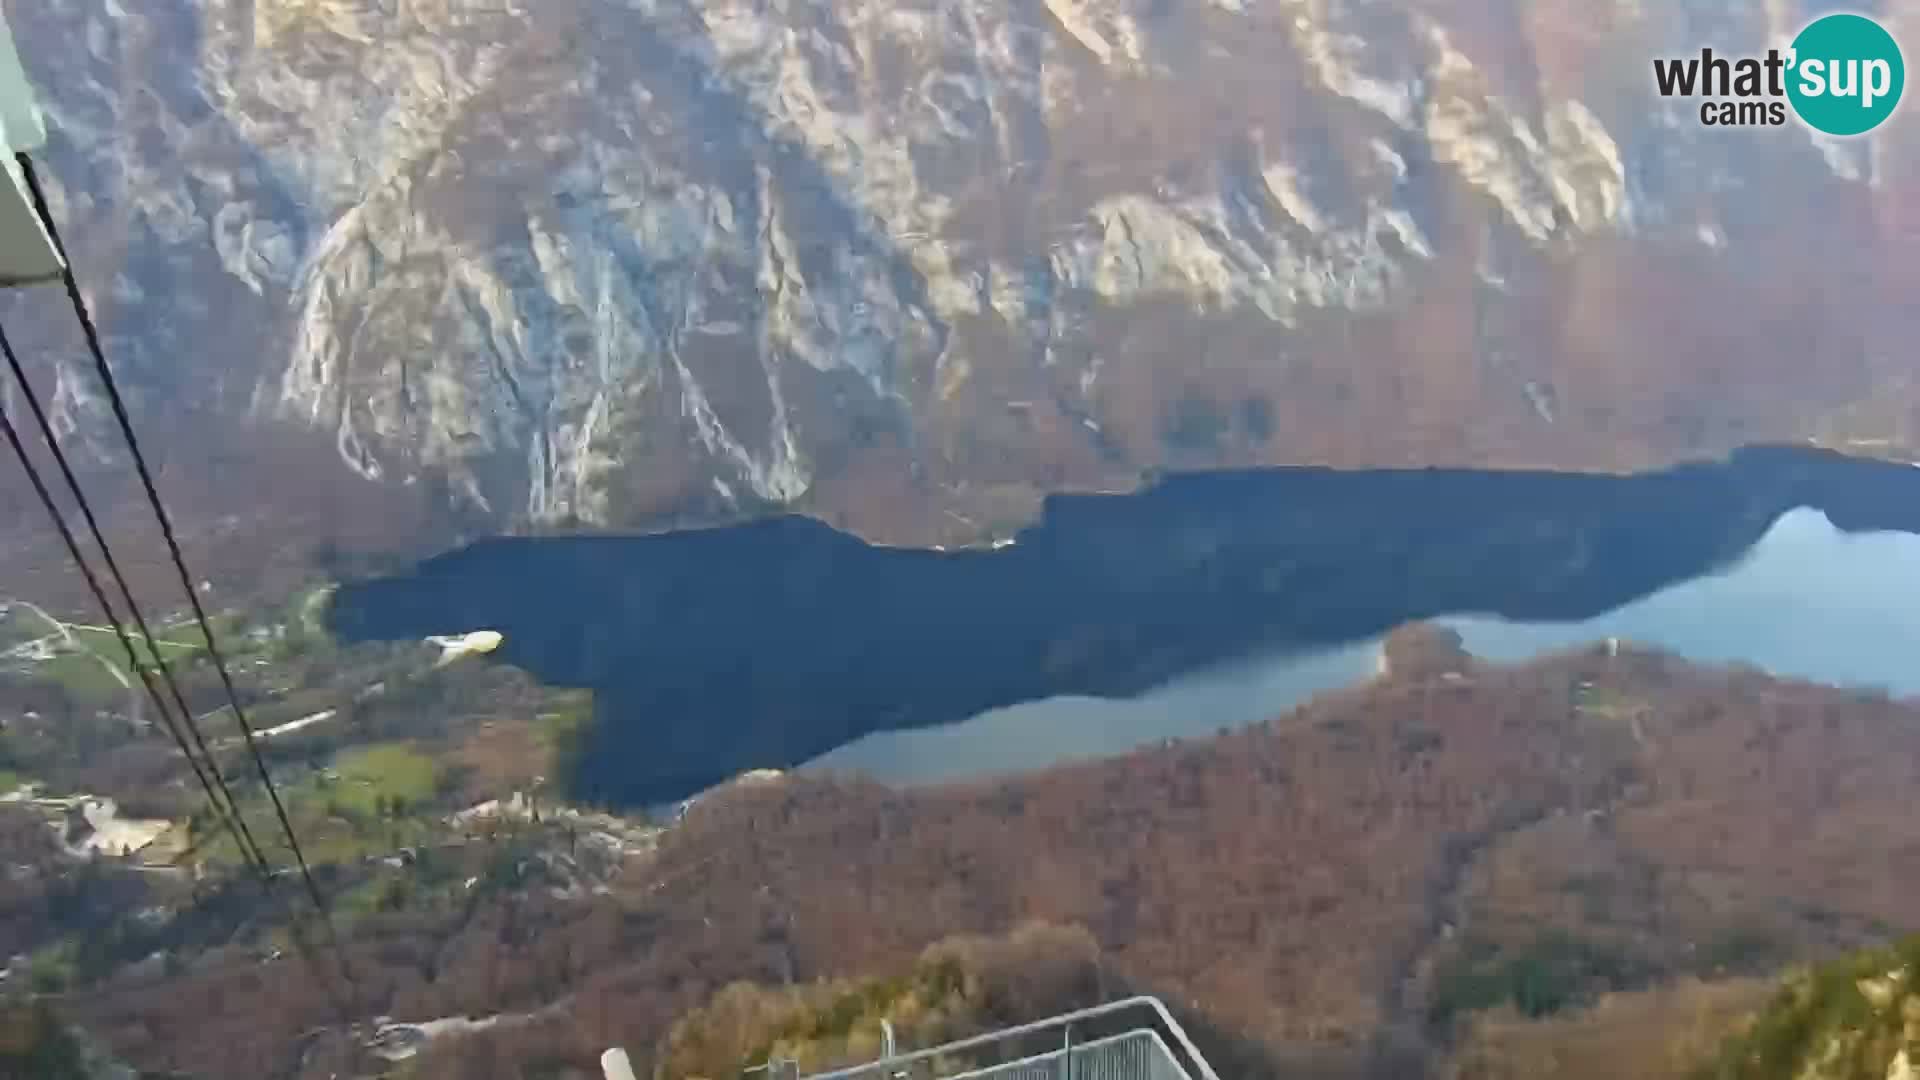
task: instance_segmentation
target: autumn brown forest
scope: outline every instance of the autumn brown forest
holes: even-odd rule
[[[971,934],[996,938],[1033,923],[1060,927],[1098,978],[1067,977],[1039,945],[1030,964],[999,957],[984,985],[1028,986],[1016,1012],[1043,1013],[1092,996],[1151,991],[1176,1004],[1245,1075],[1400,1076],[1509,1059],[1549,1024],[1577,1025],[1603,1003],[1679,985],[1733,986],[1911,930],[1920,859],[1907,796],[1920,781],[1920,705],[1686,662],[1655,652],[1594,647],[1512,668],[1475,661],[1441,633],[1415,628],[1390,641],[1388,673],[1249,729],[999,781],[902,790],[853,779],[791,776],[737,782],[692,805],[683,820],[589,875],[579,822],[552,815],[413,856],[344,921],[354,1016],[497,1018],[485,1029],[438,1039],[407,1061],[408,1077],[582,1076],[605,1045],[624,1044],[646,1066],[684,1052],[688,1019],[735,982],[805,997],[854,980],[911,978],[927,947]],[[213,1075],[379,1074],[364,1037],[339,1025],[340,1006],[291,951],[265,960],[257,942],[276,916],[236,892],[207,909],[240,919],[235,933],[210,914],[160,962],[116,968],[64,991],[58,1008],[141,1067]],[[940,1007],[948,1029],[1008,1016],[969,999]],[[49,898],[10,882],[7,911],[51,910]],[[367,873],[345,865],[328,870],[330,887],[349,889]],[[1714,989],[1707,1003],[1760,999]]]

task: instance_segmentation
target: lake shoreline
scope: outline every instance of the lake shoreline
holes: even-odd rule
[[[426,561],[406,574],[343,585],[326,617],[331,630],[346,641],[419,637],[488,627],[506,635],[497,656],[551,684],[594,688],[599,713],[576,785],[583,794],[618,803],[671,801],[753,767],[789,768],[878,731],[940,728],[1001,708],[1063,696],[1129,699],[1194,673],[1265,655],[1311,652],[1369,639],[1403,623],[1477,610],[1521,621],[1582,621],[1734,564],[1792,509],[1816,508],[1841,535],[1888,530],[1920,534],[1920,470],[1822,452],[1768,448],[1741,452],[1725,462],[1626,477],[1421,469],[1352,473],[1302,467],[1179,474],[1135,495],[1056,495],[1039,521],[999,549],[934,550],[876,547],[802,516],[652,536],[490,540]]]

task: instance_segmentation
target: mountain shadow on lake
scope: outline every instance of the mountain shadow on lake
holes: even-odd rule
[[[1344,472],[1306,468],[1177,475],[1134,495],[1055,496],[1012,548],[947,552],[875,547],[806,517],[780,517],[732,527],[654,535],[490,539],[427,561],[406,575],[348,584],[337,593],[328,621],[343,640],[397,639],[491,627],[506,635],[497,656],[552,684],[595,689],[598,715],[572,784],[577,795],[629,806],[678,799],[752,767],[789,767],[870,732],[953,723],[992,708],[1059,695],[1130,696],[1188,672],[1262,651],[1320,647],[1368,638],[1409,620],[1470,611],[1528,620],[1583,620],[1738,559],[1783,512],[1809,505],[1842,529],[1920,532],[1920,469],[1798,449],[1745,450],[1728,461],[1631,476],[1441,470]]]

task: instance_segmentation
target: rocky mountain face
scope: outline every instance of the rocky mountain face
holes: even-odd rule
[[[236,514],[301,484],[332,484],[477,531],[642,525],[795,508],[895,543],[979,539],[1023,518],[1045,490],[1129,488],[1150,468],[1281,463],[1637,468],[1756,442],[1812,440],[1902,454],[1920,445],[1920,369],[1911,358],[1916,110],[1860,140],[1825,140],[1798,126],[1720,130],[1653,92],[1652,57],[1763,48],[1806,17],[1789,0],[1009,0],[141,0],[5,0],[54,132],[44,170],[142,422],[178,461],[277,462],[276,478],[210,484]],[[34,355],[52,358],[60,423],[76,443],[110,455],[110,422],[51,292],[0,308]],[[1884,11],[1896,36],[1920,18]]]
[[[1813,969],[1797,971],[1786,978],[1771,1002],[1725,1044],[1716,1062],[1701,1074],[1719,1080],[1792,1076],[1811,1080],[1914,1080],[1920,1074],[1920,939],[1910,937],[1893,945],[1857,953]]]

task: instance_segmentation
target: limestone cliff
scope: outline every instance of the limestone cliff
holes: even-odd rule
[[[1125,487],[1150,467],[1293,462],[1632,468],[1756,442],[1816,439],[1896,450],[1920,445],[1920,374],[1896,342],[1912,330],[1913,109],[1862,141],[1817,141],[1801,126],[1718,132],[1653,93],[1649,59],[1696,47],[1758,48],[1798,25],[1793,4],[1409,0],[569,0],[6,0],[55,131],[45,161],[86,282],[143,414],[173,442],[231,446],[241,439],[325,444],[307,457],[492,529],[628,525],[792,506],[884,538],[918,543],[993,531],[1047,489]],[[50,302],[12,301],[35,354],[56,356],[60,423],[104,456],[111,428]]]

